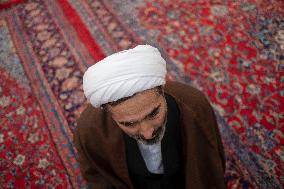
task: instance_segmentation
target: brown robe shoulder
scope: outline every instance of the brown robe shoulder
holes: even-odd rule
[[[180,116],[183,146],[183,160],[186,189],[192,189],[225,188],[224,178],[225,164],[224,152],[222,143],[215,116],[211,106],[206,98],[199,90],[182,83],[168,81],[165,87],[165,92],[173,96],[177,103],[181,112]],[[113,187],[119,189],[132,189],[133,187],[128,174],[126,159],[124,142],[122,132],[106,111],[88,105],[77,121],[77,126],[74,135],[74,143],[79,155],[78,161],[80,165],[82,176],[89,182],[94,183],[94,188],[103,189],[107,189]]]

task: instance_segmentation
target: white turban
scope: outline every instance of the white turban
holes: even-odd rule
[[[166,63],[157,48],[155,48],[149,45],[137,45],[135,48],[119,52],[111,55],[98,62],[94,65],[88,68],[83,77],[83,87],[84,93],[87,98],[94,107],[98,107],[105,103],[112,102],[125,97],[131,96],[138,92],[153,88],[165,84],[166,68]]]

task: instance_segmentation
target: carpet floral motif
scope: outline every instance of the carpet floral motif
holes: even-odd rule
[[[81,176],[72,141],[73,137],[72,132],[75,125],[75,120],[81,110],[78,106],[84,108],[85,99],[81,87],[81,77],[87,55],[80,50],[85,51],[77,37],[67,40],[73,34],[68,23],[60,18],[51,16],[54,7],[61,10],[59,6],[49,6],[41,1],[29,1],[21,5],[0,13],[0,45],[0,82],[1,86],[0,95],[1,116],[0,137],[0,186],[6,188],[84,188],[88,187]],[[79,49],[77,50],[72,49],[74,42]],[[59,28],[58,23],[65,26]],[[69,33],[60,31],[66,29]],[[79,59],[81,64],[78,64]]]
[[[123,38],[118,36],[132,36],[130,42],[127,46],[133,46],[138,43],[152,44],[159,47],[168,62],[169,79],[176,79],[194,86],[203,91],[208,97],[221,121],[219,125],[223,136],[225,148],[228,156],[227,161],[228,168],[226,176],[231,188],[237,187],[244,188],[252,187],[269,188],[278,188],[282,185],[281,176],[283,172],[282,166],[284,157],[283,150],[284,103],[283,68],[283,19],[279,1],[224,1],[220,0],[212,1],[192,1],[188,0],[168,1],[156,0],[135,2],[126,0],[122,3],[87,0],[82,2],[82,7],[71,0],[72,4],[78,6],[77,10],[84,17],[83,10],[93,10],[88,15],[97,17],[96,22],[84,19],[90,28],[96,26],[102,35],[93,33],[94,36],[103,37],[106,42],[101,44],[105,46],[108,51],[106,43],[113,42],[112,50],[125,49],[119,43]],[[234,186],[232,179],[236,178]]]
[[[61,36],[53,20],[47,18],[52,16],[46,9],[45,4],[40,3],[40,1],[31,1],[23,6],[19,11],[20,18],[25,27],[25,31],[29,37],[31,43],[34,49],[36,55],[40,60],[42,69],[48,82],[62,109],[70,127],[73,130],[75,126],[75,111],[84,103],[85,99],[81,86],[82,81],[81,77],[82,73],[74,57],[71,53]]]
[[[283,82],[283,41],[284,21],[279,9],[280,5],[278,1],[269,2],[263,1],[238,2],[234,1],[199,1],[193,2],[175,1],[149,1],[139,12],[141,24],[150,29],[157,30],[157,43],[162,46],[170,57],[191,80],[193,84],[207,94],[215,109],[239,137],[240,141],[250,148],[251,152],[255,153],[259,166],[263,167],[268,176],[266,183],[268,183],[270,178],[275,177],[280,182],[283,175],[283,155],[284,102],[283,97],[284,93]],[[269,183],[267,187],[280,187],[280,183]],[[259,182],[266,178],[255,178]]]
[[[245,1],[202,0],[198,1],[188,0],[167,1],[157,0],[136,1],[126,0],[122,1],[82,0],[55,1],[29,0],[0,14],[7,15],[10,30],[1,19],[0,26],[1,52],[0,89],[1,122],[0,133],[0,183],[4,188],[35,187],[56,187],[60,188],[85,187],[79,172],[72,145],[72,133],[76,125],[75,120],[83,109],[86,102],[82,89],[82,75],[87,66],[96,61],[90,59],[87,51],[70,26],[70,21],[75,18],[62,15],[63,5],[70,5],[78,15],[96,43],[108,54],[140,44],[150,44],[159,48],[168,64],[168,79],[173,79],[193,85],[205,93],[215,109],[227,156],[227,169],[225,178],[228,188],[282,188],[283,183],[284,103],[284,69],[283,60],[284,38],[284,21],[280,1],[259,1],[253,0]],[[7,63],[8,58],[12,62],[26,66],[25,72],[18,72]],[[38,95],[34,89],[35,83],[39,83],[43,86]],[[21,36],[22,42],[16,40],[7,33]],[[29,59],[13,58],[24,53]],[[38,104],[44,99],[47,111]],[[45,117],[52,112],[54,117]],[[51,122],[57,123],[52,128]]]
[[[45,125],[46,124],[36,101],[32,94],[25,90],[7,73],[2,69],[0,69],[0,108],[6,110],[1,112],[0,147],[0,185],[4,188],[33,188],[52,187],[67,188],[70,184],[66,176],[66,172],[59,157]]]
[[[0,66],[0,126],[0,186],[4,188],[32,188],[53,187],[66,188],[70,186],[65,169],[58,154],[49,132],[45,125],[46,123],[38,104],[29,87],[23,85],[16,80],[20,78],[16,78],[8,72]],[[11,60],[17,61],[18,59],[14,45],[11,40],[6,23],[0,19],[0,56],[1,64],[4,62],[12,64]],[[22,75],[21,71],[16,69],[14,74]]]

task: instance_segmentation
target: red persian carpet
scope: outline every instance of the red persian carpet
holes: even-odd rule
[[[11,7],[17,4],[22,2],[24,0],[0,0],[0,9],[6,9]]]
[[[284,184],[284,70],[284,25],[283,2],[274,0],[269,1],[263,0],[178,0],[174,1],[158,0],[135,1],[131,0],[118,1],[114,0],[31,0],[24,1],[0,0],[0,178],[0,188],[89,188],[81,177],[72,140],[76,120],[86,103],[82,89],[82,76],[87,67],[114,52],[132,47],[138,44],[150,44],[160,49],[168,64],[168,79],[183,82],[194,86],[205,93],[215,110],[223,140],[226,154],[227,168],[225,178],[228,188],[245,188],[282,189]]]

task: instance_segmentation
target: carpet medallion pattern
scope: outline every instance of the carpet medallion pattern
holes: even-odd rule
[[[174,1],[127,1],[119,2],[113,1],[109,2],[88,0],[82,1],[80,7],[75,1],[69,0],[83,18],[94,17],[99,18],[94,20],[85,19],[89,28],[96,27],[100,34],[92,33],[97,37],[102,39],[101,45],[110,52],[124,49],[117,40],[124,41],[127,48],[141,42],[154,45],[160,48],[168,63],[168,78],[191,84],[203,91],[209,98],[217,114],[228,158],[228,163],[227,179],[234,178],[238,175],[243,187],[250,187],[243,181],[248,181],[253,187],[270,188],[281,188],[283,171],[282,167],[283,163],[283,95],[283,19],[281,12],[281,3],[277,1],[270,2],[264,1]],[[237,174],[230,166],[243,171],[243,175]],[[108,50],[106,43],[111,43],[108,41],[115,41]]]
[[[5,95],[2,91],[1,95],[5,108],[1,112],[1,137],[4,141],[0,144],[1,148],[1,164],[0,171],[3,176],[1,182],[1,186],[18,188],[22,184],[27,188],[44,188],[48,187],[65,188],[82,188],[87,187],[80,174],[75,152],[72,142],[75,116],[78,116],[80,109],[76,104],[84,97],[80,85],[81,77],[84,67],[94,61],[89,53],[78,38],[73,28],[69,25],[65,17],[60,17],[60,13],[57,8],[61,11],[59,6],[49,6],[41,1],[32,1],[20,5],[7,11],[1,12],[1,34],[1,72],[9,75],[1,77],[1,86],[5,91]],[[10,110],[6,104],[14,100],[14,106],[20,108],[23,115],[11,114],[18,109],[16,108]],[[17,91],[9,89],[5,78],[15,78],[9,83],[17,89]],[[25,113],[25,108],[29,108],[36,112],[34,117]],[[32,128],[33,124],[41,128],[37,134]],[[24,97],[29,97],[27,100],[12,96],[15,94]],[[14,123],[16,132],[10,129],[11,123]],[[17,148],[6,149],[7,143]],[[16,127],[22,128],[25,133],[21,134]],[[56,11],[57,17],[53,17],[49,15],[55,13],[51,11]],[[71,112],[69,100],[71,100],[73,108]],[[35,143],[29,144],[29,140],[35,140]],[[63,32],[61,28],[67,29],[68,33]],[[22,108],[22,103],[26,103],[30,102]],[[75,45],[80,50],[74,50]],[[21,141],[24,145],[17,143],[17,141]],[[79,105],[83,109],[83,102]],[[24,92],[27,87],[29,92]],[[16,85],[16,81],[21,84]]]
[[[284,66],[283,62],[284,30],[283,6],[280,1],[251,0],[245,1],[201,0],[197,1],[189,0],[166,1],[162,0],[133,1],[129,0],[116,1],[90,0],[29,0],[0,11],[0,110],[1,116],[0,125],[0,185],[6,188],[18,188],[23,185],[27,188],[87,188],[86,184],[81,177],[72,140],[76,119],[84,108],[86,103],[82,89],[82,76],[86,68],[111,53],[133,47],[138,44],[149,44],[158,47],[169,65],[167,79],[180,81],[195,86],[206,94],[215,110],[226,153],[227,167],[225,178],[228,188],[283,188],[284,136]]]
[[[0,182],[1,188],[21,188],[52,187],[67,188],[71,185],[64,166],[60,158],[57,153],[57,150],[49,131],[46,125],[47,123],[40,108],[37,100],[33,94],[17,53],[17,50],[12,42],[11,36],[7,24],[5,20],[0,20],[0,38],[1,42],[0,51],[1,62],[5,61],[5,66],[1,64],[0,71],[0,107],[1,119],[0,123],[1,127],[0,140]],[[7,70],[11,70],[10,74]]]

